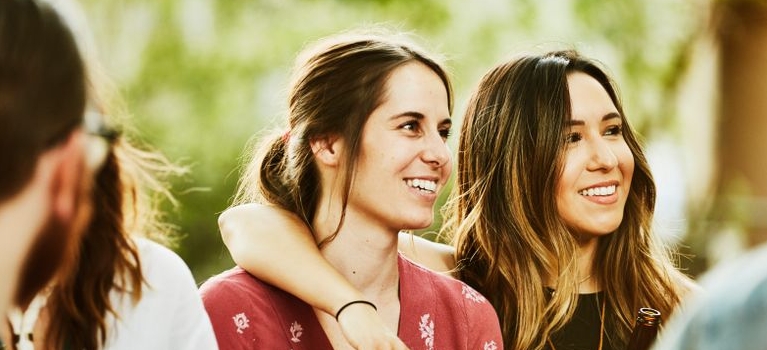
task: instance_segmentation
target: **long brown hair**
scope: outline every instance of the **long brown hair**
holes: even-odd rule
[[[147,193],[154,190],[146,187],[146,178],[155,169],[173,167],[155,153],[142,150],[122,139],[115,142],[102,169],[97,176],[92,198],[95,209],[89,226],[80,244],[78,256],[72,257],[75,268],[71,273],[63,274],[54,286],[46,305],[52,318],[46,336],[47,347],[61,348],[65,345],[72,348],[98,349],[103,346],[108,334],[109,326],[106,321],[109,312],[118,320],[120,316],[109,296],[113,290],[136,303],[141,298],[144,282],[138,250],[132,237],[146,235],[157,237],[171,228],[153,221],[157,217],[156,208],[149,206]]]
[[[619,348],[628,340],[636,310],[642,306],[653,306],[667,316],[679,301],[681,291],[672,278],[674,267],[667,251],[650,230],[655,202],[655,185],[639,141],[626,118],[613,82],[597,64],[571,51],[560,51],[541,55],[528,55],[497,66],[484,76],[470,99],[461,131],[457,164],[457,181],[452,196],[444,210],[448,219],[443,229],[456,246],[457,276],[489,298],[498,313],[507,347],[511,349],[541,349],[548,337],[570,320],[577,304],[577,241],[558,214],[555,191],[561,173],[564,156],[564,133],[571,115],[567,76],[571,72],[584,72],[597,80],[608,93],[623,120],[623,135],[634,157],[635,168],[623,220],[615,232],[599,240],[594,264],[610,310],[605,319],[611,343]],[[549,276],[557,280],[557,292],[552,297],[544,286]]]
[[[91,197],[93,209],[91,219],[80,242],[77,254],[69,257],[72,270],[62,274],[56,279],[46,305],[49,321],[43,349],[98,349],[103,347],[110,329],[107,320],[110,314],[117,320],[120,316],[109,294],[114,291],[136,303],[141,297],[144,283],[138,250],[131,236],[146,236],[161,238],[171,234],[172,226],[161,223],[162,216],[158,209],[158,199],[169,196],[165,176],[182,173],[184,169],[173,164],[160,154],[145,147],[136,147],[128,135],[112,132],[101,136],[109,138],[110,147],[103,165],[95,175]],[[86,100],[92,113],[100,114],[105,124],[115,130],[126,130],[125,110],[115,89],[110,85],[92,52],[83,51],[83,43],[73,41],[70,34],[69,42],[75,55],[79,49],[84,74],[80,81],[83,85],[83,93],[74,126],[82,124]],[[52,54],[47,58],[53,61],[49,64],[54,67],[62,65],[62,55]],[[79,24],[67,18],[69,26]],[[18,1],[36,5],[32,0]],[[22,40],[34,41],[27,37],[20,36]],[[8,13],[12,18],[17,13]],[[60,90],[62,85],[53,85]]]
[[[446,72],[438,62],[405,36],[366,31],[357,33],[344,33],[320,41],[302,52],[297,59],[289,94],[288,117],[286,129],[268,138],[256,152],[241,179],[234,204],[250,202],[272,203],[295,213],[311,228],[319,196],[319,175],[314,162],[310,141],[326,137],[341,137],[348,146],[345,164],[354,164],[359,152],[361,131],[370,114],[382,102],[386,80],[393,70],[409,62],[420,62],[434,71],[442,80],[447,90],[449,109],[452,113],[452,88]],[[345,170],[342,219],[342,224],[351,184],[354,167],[349,165]],[[335,234],[321,243],[332,240]]]

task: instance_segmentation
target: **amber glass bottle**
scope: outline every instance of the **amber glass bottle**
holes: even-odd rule
[[[626,350],[648,350],[655,340],[658,332],[658,328],[661,321],[661,315],[659,311],[651,308],[640,308],[638,314],[634,328]]]

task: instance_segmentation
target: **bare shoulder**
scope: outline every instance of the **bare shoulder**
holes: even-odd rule
[[[454,248],[449,245],[432,241],[410,233],[399,232],[399,250],[409,259],[427,267],[432,270],[446,275],[451,276],[455,267]]]

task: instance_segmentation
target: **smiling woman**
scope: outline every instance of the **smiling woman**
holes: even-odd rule
[[[455,198],[448,205],[448,222],[444,230],[453,235],[457,260],[457,276],[489,297],[499,315],[509,349],[621,349],[625,347],[637,310],[641,307],[656,307],[665,315],[670,314],[691,286],[690,281],[673,267],[669,252],[654,234],[651,224],[655,200],[655,185],[640,142],[626,118],[613,81],[597,63],[572,51],[525,55],[497,65],[482,78],[471,99],[464,120],[459,144],[458,173]],[[511,145],[501,149],[498,144]]]
[[[480,294],[461,282],[420,267],[398,253],[398,231],[423,228],[432,223],[435,202],[451,173],[451,157],[446,142],[451,126],[452,90],[446,73],[438,63],[418,47],[398,36],[342,34],[319,42],[304,52],[298,59],[289,98],[288,133],[281,132],[266,140],[261,152],[256,154],[241,180],[237,198],[240,203],[255,201],[275,205],[296,215],[311,230],[313,242],[322,247],[322,256],[345,278],[361,291],[361,297],[350,300],[339,299],[327,313],[317,312],[301,300],[254,277],[238,267],[211,278],[200,289],[214,326],[219,344],[224,349],[267,348],[346,349],[365,345],[349,343],[337,321],[358,310],[378,311],[383,321],[380,329],[395,329],[401,341],[392,335],[391,342],[398,347],[437,349],[502,349],[499,324],[491,305]],[[311,274],[312,264],[303,267]]]
[[[557,186],[557,205],[559,213],[572,231],[580,236],[581,242],[592,241],[596,243],[592,238],[614,232],[621,223],[634,169],[634,158],[628,145],[622,137],[623,120],[607,92],[597,81],[587,74],[578,71],[567,75],[567,81],[571,104],[571,118],[568,123],[569,127],[566,138],[567,145],[564,155],[564,165]]]
[[[362,217],[380,222],[395,237],[399,229],[417,229],[429,226],[433,219],[434,204],[438,194],[448,180],[452,168],[450,154],[446,144],[451,124],[444,82],[428,67],[418,62],[410,62],[393,70],[386,83],[384,100],[370,115],[362,130],[362,137],[355,175],[347,208],[350,214],[344,225],[350,225],[358,216],[350,213],[358,213]]]

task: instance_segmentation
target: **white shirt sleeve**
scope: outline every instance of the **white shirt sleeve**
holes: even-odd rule
[[[146,280],[140,301],[135,304],[124,294],[113,290],[111,297],[119,315],[118,319],[110,319],[106,349],[115,350],[155,349],[160,350],[170,349],[187,350],[214,350],[218,349],[212,326],[198,293],[198,289],[190,270],[180,257],[170,250],[154,242],[145,239],[137,238],[136,243],[139,250],[142,271]]]

